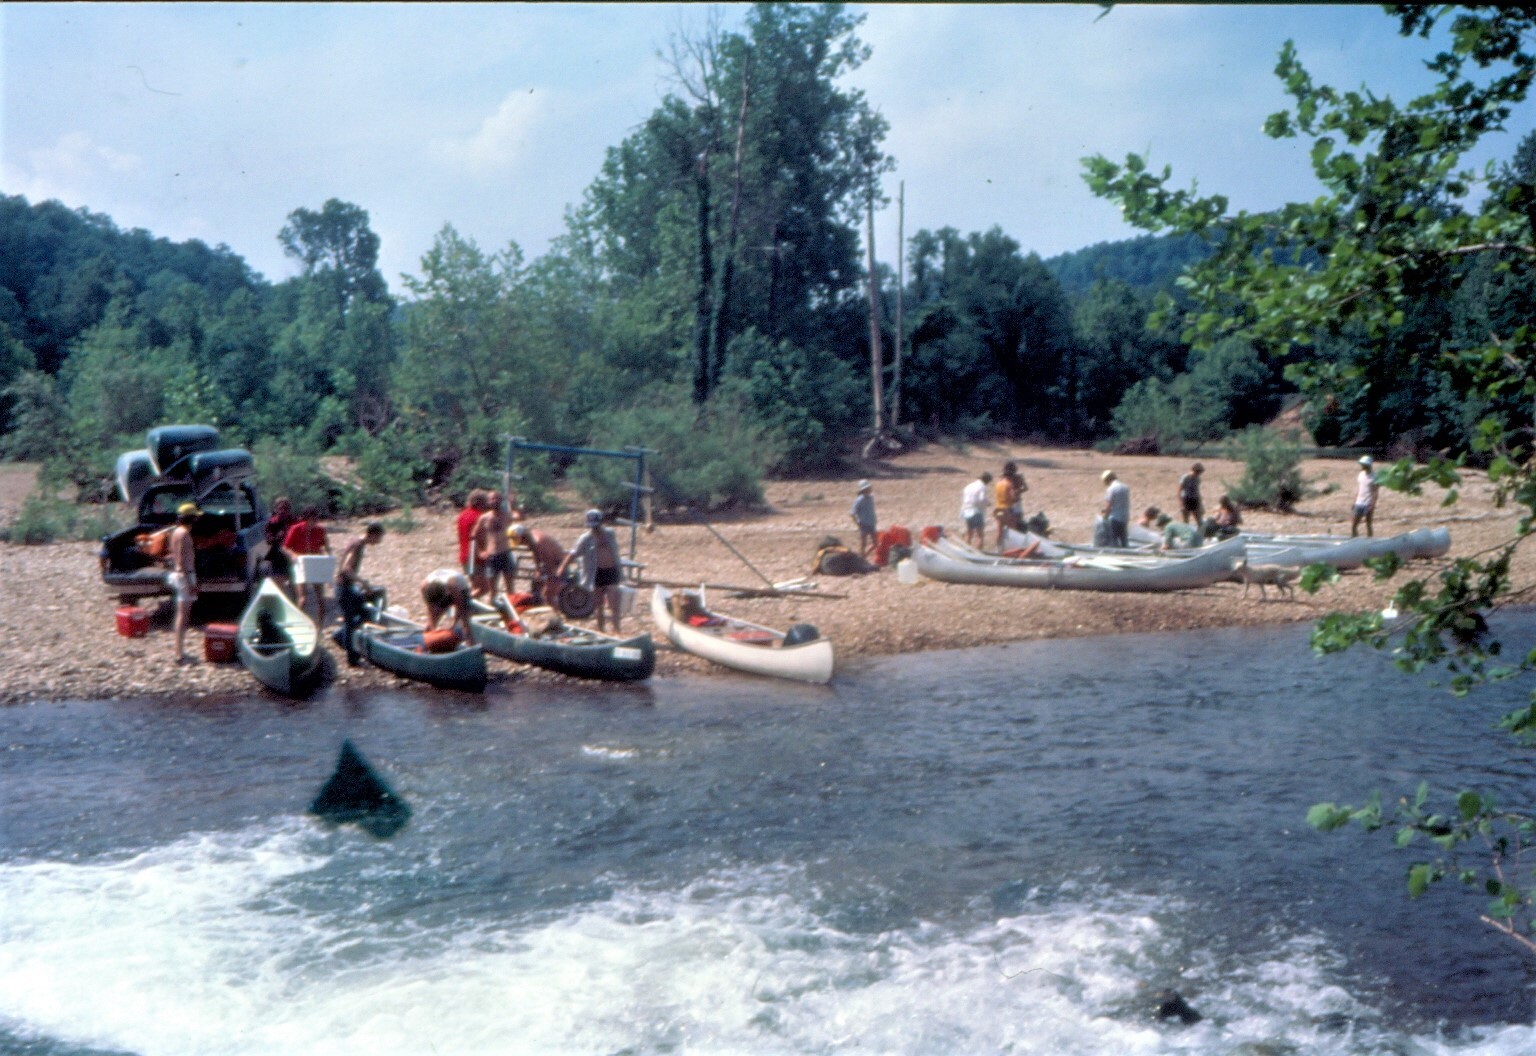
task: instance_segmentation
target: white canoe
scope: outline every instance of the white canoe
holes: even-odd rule
[[[1341,570],[1359,568],[1368,559],[1394,553],[1403,560],[1424,559],[1443,556],[1450,548],[1449,528],[1441,527],[1433,529],[1418,529],[1388,537],[1271,534],[1263,533],[1244,533],[1240,536],[1248,545],[1250,565],[1279,565],[1299,567],[1311,564],[1325,564]]]
[[[673,590],[657,585],[652,596],[651,613],[656,627],[678,648],[723,666],[749,673],[821,684],[828,682],[833,674],[834,652],[831,640],[819,637],[796,641],[783,632],[710,611],[705,605],[703,591],[687,592],[698,599],[691,619],[680,619],[674,615]]]
[[[1404,560],[1441,557],[1450,550],[1450,533],[1446,527],[1416,529],[1390,537],[1353,537],[1340,535],[1263,533],[1243,532],[1237,538],[1245,542],[1249,566],[1276,565],[1299,568],[1311,564],[1325,564],[1340,570],[1358,569],[1368,559],[1395,553]],[[1022,548],[1037,540],[1041,543],[1039,557],[1063,558],[1074,555],[1128,555],[1141,553],[1172,557],[1187,557],[1203,553],[1209,546],[1191,550],[1158,551],[1161,535],[1133,524],[1130,533],[1131,549],[1103,548],[1082,544],[1065,544],[1024,533],[1010,533],[1005,540],[1009,548]]]
[[[300,695],[314,688],[321,671],[321,653],[317,628],[309,615],[297,606],[269,579],[263,579],[241,617],[236,640],[238,654],[243,664],[262,683],[276,692],[288,695]]]
[[[1229,579],[1246,552],[1242,539],[1233,539],[1176,556],[1124,553],[1081,553],[1053,559],[993,557],[976,552],[969,556],[958,552],[953,544],[942,547],[919,545],[913,559],[919,571],[928,578],[948,583],[1112,592],[1163,592],[1204,587]]]

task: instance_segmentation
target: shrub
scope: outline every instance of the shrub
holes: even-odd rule
[[[317,457],[307,451],[275,441],[261,441],[253,447],[259,483],[264,500],[268,505],[277,497],[288,497],[297,510],[313,504],[327,511],[333,507],[333,484],[322,471]]]
[[[1328,493],[1313,486],[1317,482],[1304,479],[1300,469],[1302,449],[1296,440],[1259,426],[1251,426],[1234,436],[1239,458],[1245,465],[1243,477],[1228,491],[1233,500],[1243,506],[1271,509],[1280,512],[1290,512],[1301,500]]]
[[[122,528],[122,515],[110,505],[96,505],[83,508],[64,499],[49,497],[35,490],[27,498],[13,520],[0,531],[0,538],[8,542],[26,545],[42,545],[60,541],[79,541],[96,539]]]
[[[707,510],[761,504],[763,497],[761,482],[764,467],[778,459],[780,450],[770,434],[739,402],[720,393],[702,408],[695,406],[683,391],[668,388],[630,408],[606,416],[591,445],[608,451],[640,446],[655,452],[648,460],[658,506],[693,505]],[[584,501],[601,508],[629,510],[634,464],[614,459],[584,458],[575,463],[568,477]]]
[[[752,328],[732,340],[727,355],[724,398],[741,401],[753,418],[773,439],[778,454],[765,468],[791,473],[824,468],[835,463],[843,440],[855,434],[863,424],[863,417],[849,412],[860,407],[861,385],[847,364],[829,355],[809,352],[784,340],[775,344]]]

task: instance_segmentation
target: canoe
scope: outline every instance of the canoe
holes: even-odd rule
[[[500,613],[477,604],[478,611],[470,618],[476,643],[493,655],[577,678],[625,682],[645,680],[653,674],[656,658],[655,644],[648,633],[622,639],[589,629],[562,625],[555,630],[537,635],[511,632],[506,628]]]
[[[322,655],[318,630],[309,615],[297,606],[271,580],[263,579],[240,619],[236,639],[237,652],[242,663],[261,683],[276,692],[291,696],[299,696],[313,690],[319,681],[322,669]]]
[[[1299,567],[1311,564],[1326,564],[1342,571],[1361,567],[1366,560],[1394,553],[1403,560],[1425,559],[1443,556],[1450,548],[1449,528],[1441,527],[1433,529],[1418,529],[1388,537],[1271,534],[1265,533],[1243,533],[1240,537],[1248,544],[1250,565],[1280,565]]]
[[[1204,587],[1227,580],[1246,553],[1242,539],[1232,539],[1177,556],[1133,553],[1079,553],[1060,558],[1002,558],[974,552],[974,556],[961,555],[952,541],[947,546],[919,545],[913,558],[919,572],[931,579],[948,583],[1112,592],[1163,592]]]
[[[375,666],[405,678],[421,681],[438,688],[476,692],[484,691],[487,681],[487,669],[484,649],[479,645],[461,645],[450,653],[430,653],[419,651],[423,639],[422,627],[375,608],[372,621],[364,624],[356,633],[356,644],[361,655]]]
[[[1441,557],[1450,549],[1450,533],[1446,527],[1416,529],[1390,537],[1380,537],[1242,532],[1237,537],[1246,544],[1246,560],[1250,566],[1275,565],[1300,568],[1310,564],[1325,564],[1339,570],[1358,569],[1368,559],[1395,553],[1404,560]],[[1042,543],[1037,556],[1059,558],[1075,555],[1120,555],[1143,554],[1170,557],[1188,557],[1204,553],[1210,546],[1189,550],[1161,551],[1157,549],[1161,536],[1133,524],[1130,534],[1132,549],[1104,548],[1081,544],[1061,543],[1022,533],[1011,533],[1004,539],[1010,548],[1022,548],[1037,539]]]
[[[723,666],[749,673],[821,684],[828,682],[833,674],[834,652],[831,641],[821,637],[808,625],[798,625],[784,632],[713,612],[706,607],[702,591],[675,592],[663,586],[655,586],[650,610],[655,625],[678,648]],[[687,594],[695,603],[689,604],[690,616],[684,620],[674,615],[674,596],[679,593]]]

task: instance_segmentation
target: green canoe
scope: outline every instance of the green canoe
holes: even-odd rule
[[[236,641],[238,655],[243,664],[264,685],[278,693],[299,697],[311,691],[318,685],[323,669],[318,630],[309,615],[297,606],[270,580],[264,578],[240,619]]]
[[[477,606],[478,610],[471,620],[476,643],[493,655],[577,678],[626,682],[648,679],[654,671],[656,658],[655,644],[648,633],[620,639],[591,629],[564,626],[536,635],[514,633],[506,629],[501,614],[484,606]]]

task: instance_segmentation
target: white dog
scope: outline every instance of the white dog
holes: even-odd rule
[[[1269,565],[1253,567],[1244,559],[1235,566],[1231,580],[1244,583],[1243,597],[1247,597],[1250,585],[1259,585],[1261,598],[1267,600],[1266,586],[1274,586],[1282,597],[1290,598],[1294,596],[1294,589],[1292,584],[1299,576],[1298,570],[1276,565]]]

